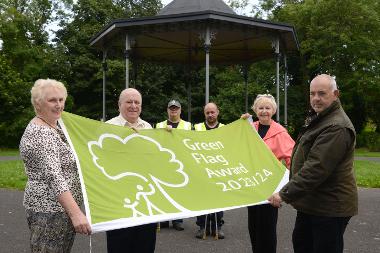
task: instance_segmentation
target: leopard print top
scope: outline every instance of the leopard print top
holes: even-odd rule
[[[26,128],[20,142],[20,154],[25,166],[25,171],[28,178],[27,184],[25,189],[23,205],[27,209],[37,212],[63,212],[64,210],[58,201],[58,196],[65,191],[70,191],[79,206],[82,201],[82,197],[78,173],[74,156],[60,127],[56,130],[44,125],[40,125],[30,122]]]

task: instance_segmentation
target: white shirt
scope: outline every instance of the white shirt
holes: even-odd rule
[[[152,126],[147,122],[143,120],[139,117],[137,121],[135,123],[131,123],[124,119],[122,115],[120,113],[120,115],[111,119],[105,122],[107,123],[120,126],[125,126],[132,127],[136,129],[152,129]]]

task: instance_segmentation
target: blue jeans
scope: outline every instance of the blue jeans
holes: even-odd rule
[[[294,253],[343,253],[344,241],[343,235],[347,225],[351,217],[329,217],[310,215],[298,211],[292,237]]]

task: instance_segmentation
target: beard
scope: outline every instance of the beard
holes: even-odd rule
[[[216,122],[216,118],[210,117],[209,117],[206,119],[207,123],[212,124]]]

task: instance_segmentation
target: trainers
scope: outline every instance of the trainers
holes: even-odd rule
[[[205,235],[205,229],[199,229],[197,232],[195,237],[199,239],[203,239],[203,238]]]
[[[225,237],[224,233],[220,228],[218,231],[218,239],[224,239]],[[212,236],[216,237],[214,236],[216,236],[216,231],[212,231]]]
[[[178,231],[183,231],[184,229],[183,224],[180,222],[177,222],[173,223],[173,228]]]

